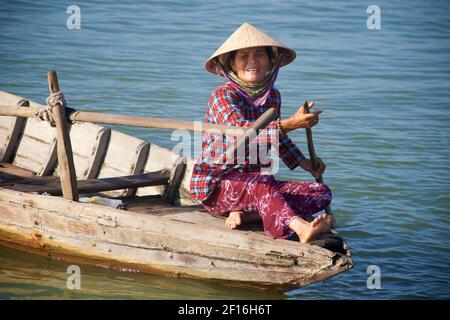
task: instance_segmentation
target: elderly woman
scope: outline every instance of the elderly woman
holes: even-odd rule
[[[322,213],[309,223],[306,218],[322,210],[330,204],[332,197],[331,191],[327,186],[318,183],[275,180],[273,175],[266,172],[269,165],[258,158],[256,162],[250,160],[247,153],[245,159],[239,162],[234,159],[226,159],[226,150],[233,141],[231,137],[204,133],[202,144],[202,154],[194,166],[191,182],[191,198],[200,200],[205,208],[213,215],[228,216],[225,223],[228,228],[235,228],[244,222],[262,219],[265,234],[273,238],[293,238],[296,234],[302,243],[312,241],[318,234],[328,231],[332,224],[332,217]],[[276,108],[280,116],[281,101],[280,94],[274,86],[279,68],[293,61],[296,56],[295,52],[248,23],[243,23],[206,62],[205,68],[210,72],[225,77],[228,81],[217,88],[212,95],[206,110],[206,122],[230,126],[249,127],[262,114],[270,108]],[[316,177],[324,172],[326,166],[319,158],[319,167],[317,171],[312,170],[311,163],[286,134],[292,130],[311,127],[318,123],[321,110],[316,110],[306,114],[302,107],[289,118],[273,120],[255,139],[257,144],[266,143],[278,150],[277,156],[292,170],[299,166]],[[315,104],[311,102],[310,109]]]

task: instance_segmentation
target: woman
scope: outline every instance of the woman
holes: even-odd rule
[[[225,225],[232,229],[248,221],[262,218],[265,234],[273,238],[289,238],[296,235],[303,244],[311,241],[319,234],[327,231],[331,228],[332,216],[320,215],[310,222],[305,219],[322,210],[330,204],[332,196],[329,188],[323,184],[306,182],[277,181],[271,174],[264,173],[264,169],[271,165],[260,160],[250,161],[248,152],[242,162],[235,159],[226,159],[226,150],[233,141],[231,137],[205,134],[202,143],[202,155],[194,166],[191,182],[191,197],[200,200],[205,208],[213,215],[228,216]],[[273,107],[280,113],[281,100],[279,91],[273,87],[279,68],[293,61],[296,56],[295,52],[248,23],[244,24],[236,30],[212,56],[206,63],[205,67],[208,71],[226,78],[228,82],[218,87],[212,95],[207,108],[205,121],[228,126],[249,127],[266,110]],[[319,158],[319,168],[316,172],[311,169],[311,161],[307,159],[287,135],[287,132],[300,128],[309,128],[318,123],[321,109],[306,114],[302,107],[289,118],[273,120],[255,140],[259,147],[263,144],[274,145],[278,148],[278,155],[291,170],[299,166],[316,177],[324,172],[325,165]],[[310,109],[315,104],[311,102]]]

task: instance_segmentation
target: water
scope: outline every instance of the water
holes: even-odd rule
[[[360,299],[450,298],[449,187],[450,54],[450,24],[447,1],[422,2],[416,1],[376,1],[381,9],[381,30],[369,30],[366,25],[368,3],[363,1],[323,1],[319,3],[272,1],[228,1],[218,4],[211,1],[168,1],[137,4],[131,1],[76,1],[81,10],[81,30],[70,30],[66,28],[67,8],[72,2],[1,1],[0,6],[0,88],[42,103],[48,93],[46,72],[51,69],[57,70],[60,84],[71,106],[78,109],[180,119],[200,120],[212,91],[222,80],[204,71],[203,63],[235,28],[247,20],[297,51],[299,57],[280,72],[277,86],[283,96],[283,114],[288,117],[304,99],[315,100],[317,106],[325,109],[318,126],[313,130],[317,153],[328,164],[324,180],[334,191],[333,207],[340,233],[348,239],[355,263],[354,269],[327,281],[280,295],[226,287],[216,284],[82,266],[82,291],[65,290],[67,263],[36,256],[0,247],[0,298],[164,298]],[[169,147],[174,145],[169,131],[127,127],[122,129],[141,138]],[[381,270],[381,290],[369,290],[366,285],[369,265],[378,265]],[[300,170],[292,172],[282,166],[280,176],[308,180],[312,179]],[[304,133],[300,130],[290,135],[306,153]]]

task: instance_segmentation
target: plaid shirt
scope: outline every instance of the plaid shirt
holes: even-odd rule
[[[234,142],[237,137],[204,132],[202,143],[202,153],[196,161],[193,168],[193,172],[190,184],[191,197],[204,202],[214,189],[224,173],[233,172],[260,172],[262,168],[268,168],[271,164],[268,157],[263,159],[259,157],[255,159],[249,157],[248,146],[246,151],[245,158],[235,158],[227,164],[226,153],[228,146]],[[238,92],[234,84],[226,83],[218,87],[211,97],[206,110],[205,122],[214,123],[229,126],[250,127],[257,118],[270,108],[274,107],[280,116],[281,98],[279,91],[274,88],[266,102],[261,107],[255,107],[247,103]],[[272,121],[266,128],[260,131],[257,137],[249,144],[261,148],[263,142],[269,151],[272,143],[278,148],[277,156],[292,170],[296,168],[301,160],[305,158],[303,154],[287,135],[279,135],[276,121]],[[263,151],[262,157],[266,156]]]

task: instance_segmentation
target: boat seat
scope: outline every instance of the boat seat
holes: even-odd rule
[[[162,170],[160,171],[140,174],[127,176],[82,180],[77,181],[77,189],[79,194],[87,194],[120,189],[129,188],[136,188],[145,186],[164,185],[169,185],[170,172],[167,170]],[[12,175],[7,176],[0,171],[0,177],[6,177],[6,180],[2,180],[0,183],[0,187],[13,190],[30,193],[34,192],[39,194],[46,193],[56,196],[62,195],[62,190],[59,177],[54,176],[46,177],[26,176],[19,178],[11,179]]]
[[[53,177],[39,177],[33,172],[29,170],[21,168],[9,163],[0,163],[0,188],[6,188],[13,185],[18,184],[24,184],[36,181],[37,180],[47,180]]]

